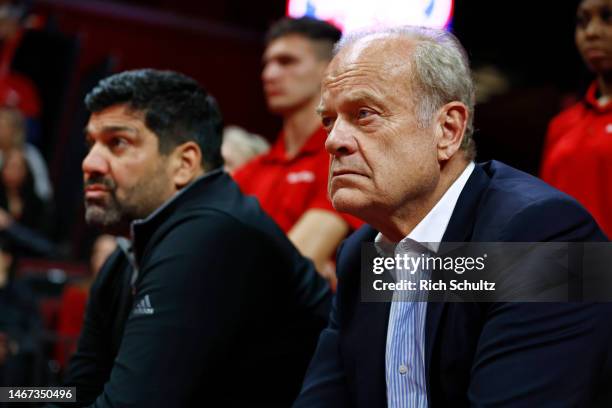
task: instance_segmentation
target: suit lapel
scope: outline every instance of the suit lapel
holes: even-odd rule
[[[469,242],[471,238],[479,204],[482,194],[489,184],[490,180],[480,164],[476,164],[473,171],[459,197],[442,240],[442,242]],[[431,367],[432,357],[438,329],[443,313],[446,307],[446,303],[442,302],[430,302],[427,307],[427,311],[425,327],[425,360],[427,384],[428,396],[430,401],[432,400],[431,395],[432,390],[431,381]]]

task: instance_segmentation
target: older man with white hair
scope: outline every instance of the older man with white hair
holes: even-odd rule
[[[577,202],[535,178],[496,161],[474,164],[475,148],[472,138],[474,88],[465,51],[452,33],[433,29],[405,27],[352,35],[340,41],[324,78],[319,113],[328,135],[325,147],[331,155],[329,192],[334,207],[369,223],[350,237],[339,252],[337,265],[339,284],[328,329],[324,330],[295,407],[445,407],[494,406],[498,407],[589,406],[601,393],[602,373],[611,342],[612,328],[608,321],[612,308],[609,304],[492,302],[487,303],[413,302],[367,302],[362,299],[364,276],[360,273],[363,243],[414,244],[449,242],[491,242],[606,241],[594,220]]]

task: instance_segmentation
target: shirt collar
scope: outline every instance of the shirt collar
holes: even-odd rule
[[[401,242],[412,241],[425,244],[432,251],[437,252],[461,192],[467,182],[475,167],[474,162],[470,162],[461,174],[444,194],[441,198],[422,220],[417,225]],[[379,232],[374,242],[389,245],[393,244]]]
[[[172,205],[181,196],[191,189],[201,180],[215,176],[223,171],[221,168],[218,168],[202,175],[197,178],[193,181],[187,186],[179,191],[170,198],[154,211],[150,215],[143,219],[139,219],[132,221],[130,230],[132,239],[134,239],[134,230],[140,225],[149,223],[158,217],[160,213],[164,212],[164,210]]]
[[[594,81],[589,87],[585,96],[585,102],[590,106],[596,111],[602,113],[612,111],[612,101],[610,101],[604,105],[600,105],[597,99],[598,87],[597,81]]]

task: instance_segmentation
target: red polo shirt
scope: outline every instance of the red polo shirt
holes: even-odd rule
[[[593,83],[588,90],[584,100],[562,112],[551,121],[547,135],[541,172],[542,179],[577,199],[594,217],[607,236],[612,237],[612,103],[608,103],[604,106],[599,105],[596,98],[597,84]]]
[[[269,152],[256,158],[237,170],[233,175],[244,194],[256,196],[265,212],[271,216],[286,234],[308,209],[319,209],[331,211],[337,213],[354,229],[363,224],[360,220],[347,214],[338,212],[333,208],[327,194],[327,189],[329,162],[329,156],[324,147],[327,135],[323,128],[319,128],[307,141],[295,157],[290,159],[286,157],[283,134],[279,136]]]

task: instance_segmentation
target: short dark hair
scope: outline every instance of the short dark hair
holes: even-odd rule
[[[317,47],[317,51],[321,59],[331,60],[332,56],[333,47],[336,42],[340,40],[342,34],[340,30],[331,24],[324,21],[309,17],[293,18],[285,17],[273,24],[268,31],[265,38],[266,46],[275,40],[288,35],[295,34],[303,36],[316,43],[323,45],[323,47]]]
[[[142,69],[122,72],[103,79],[85,98],[85,105],[90,112],[95,113],[117,104],[127,103],[130,108],[144,113],[146,126],[158,136],[160,153],[168,155],[176,146],[189,141],[196,141],[202,152],[202,165],[205,170],[211,170],[223,165],[221,150],[223,122],[217,103],[194,79],[176,72],[150,69]]]

